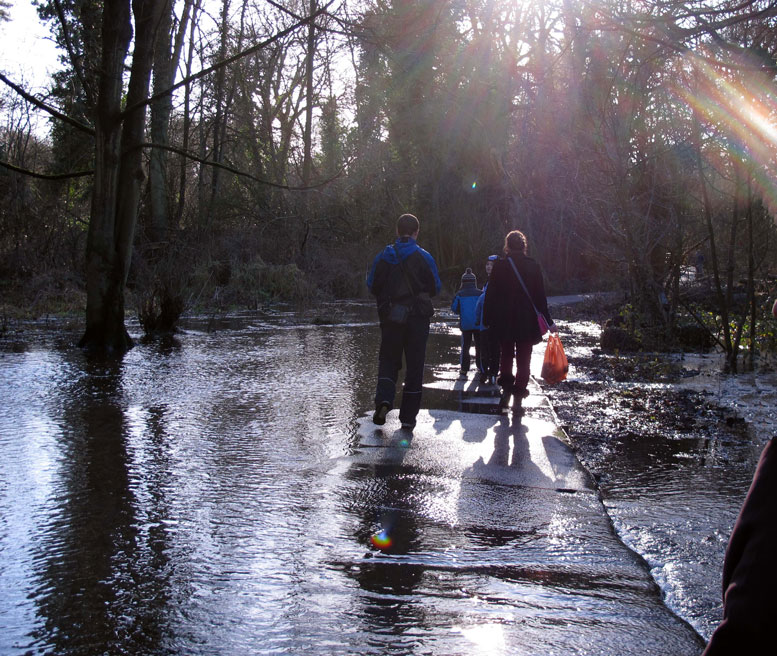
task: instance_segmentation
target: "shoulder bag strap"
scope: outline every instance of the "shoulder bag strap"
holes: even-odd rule
[[[528,290],[515,264],[512,259],[508,256],[506,259],[510,262],[514,272],[519,281],[531,304],[536,314],[539,315],[541,314],[534,303]]]

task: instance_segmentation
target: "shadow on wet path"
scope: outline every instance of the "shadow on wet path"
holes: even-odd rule
[[[619,541],[592,478],[577,460],[538,386],[532,385],[524,416],[499,415],[493,390],[484,389],[481,399],[476,383],[453,381],[454,373],[441,372],[428,386],[458,395],[466,409],[478,408],[479,413],[438,410],[423,411],[412,435],[400,428],[395,410],[390,413],[386,425],[378,429],[365,417],[358,430],[359,447],[351,458],[343,497],[353,499],[365,523],[358,531],[368,551],[359,559],[337,561],[337,566],[352,574],[368,594],[364,599],[366,616],[376,617],[384,605],[392,607],[391,642],[400,654],[433,643],[430,653],[591,654],[695,654],[705,645],[696,632],[666,607],[644,561]],[[385,537],[382,545],[369,541],[375,534]]]

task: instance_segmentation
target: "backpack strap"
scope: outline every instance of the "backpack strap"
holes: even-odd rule
[[[392,246],[397,256],[398,262],[402,271],[405,280],[410,290],[411,294],[415,299],[416,295],[415,289],[409,276],[396,245],[392,245]]]

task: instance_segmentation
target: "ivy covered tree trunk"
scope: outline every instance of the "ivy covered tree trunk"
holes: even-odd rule
[[[153,54],[154,32],[165,0],[134,0],[132,7],[136,29],[130,78],[126,100],[127,111],[122,112],[122,73],[132,35],[129,0],[105,0],[103,12],[102,35],[102,56],[95,123],[96,141],[94,186],[86,255],[87,291],[86,329],[79,345],[87,350],[105,353],[125,353],[133,344],[125,326],[125,289],[131,258],[141,185],[144,178],[140,145],[143,140],[145,109]]]

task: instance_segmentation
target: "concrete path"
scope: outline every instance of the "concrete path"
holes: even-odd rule
[[[695,631],[666,607],[644,561],[617,539],[592,478],[577,459],[539,386],[532,380],[523,418],[498,413],[498,389],[455,380],[456,370],[438,372],[425,386],[458,395],[463,411],[424,409],[413,432],[400,429],[396,410],[389,413],[385,427],[375,427],[368,416],[359,421],[358,446],[351,462],[374,478],[363,502],[384,515],[385,548],[377,540],[373,563],[361,566],[389,568],[395,581],[405,580],[411,567],[415,578],[427,573],[427,584],[403,589],[408,604],[436,615],[433,629],[424,624],[426,648],[401,653],[564,655],[568,654],[688,656],[701,653],[704,643]],[[400,646],[412,622],[394,636]]]
[[[573,295],[557,296],[548,297],[548,304],[550,308],[563,305],[573,305],[579,303],[603,302],[611,303],[623,298],[624,296],[623,292],[612,291],[610,292],[598,292],[577,294]]]

